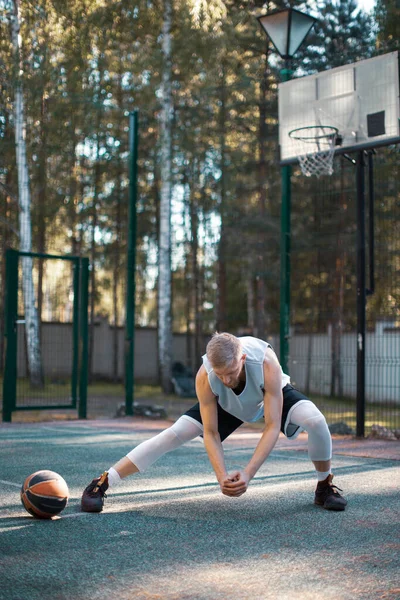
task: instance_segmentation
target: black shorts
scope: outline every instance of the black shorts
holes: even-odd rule
[[[281,422],[281,431],[286,435],[285,427],[289,412],[292,407],[300,401],[309,400],[306,396],[289,384],[287,384],[283,389],[283,406]],[[241,420],[226,411],[217,403],[218,415],[218,430],[222,441],[230,435],[239,427],[244,423]],[[199,402],[183,414],[202,424]],[[298,427],[291,433],[290,438],[294,437],[298,431],[299,427]]]

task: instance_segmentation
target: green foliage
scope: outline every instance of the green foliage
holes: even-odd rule
[[[306,48],[301,50],[303,60],[302,64],[307,72],[316,72],[355,62],[370,57],[373,51],[375,34],[374,22],[371,16],[360,9],[356,0],[329,0],[325,2],[319,2],[318,7],[319,19],[307,39]]]
[[[25,70],[24,91],[26,97],[28,158],[33,200],[34,249],[91,256],[95,269],[94,310],[122,324],[124,320],[128,184],[128,112],[139,108],[140,138],[138,196],[137,282],[137,323],[156,326],[157,247],[159,212],[160,161],[159,113],[160,109],[162,2],[91,0],[39,0],[34,3],[22,3],[23,21],[21,29]],[[262,294],[267,330],[277,332],[279,317],[280,174],[278,145],[277,90],[281,62],[254,18],[266,8],[262,1],[212,2],[177,0],[174,6],[173,47],[173,87],[174,107],[173,160],[174,194],[172,228],[174,329],[213,332],[220,312],[224,310],[226,327],[233,330],[255,329],[249,314],[249,290]],[[316,182],[294,175],[293,222],[293,319],[302,326],[316,330],[325,329],[336,302],[334,278],[339,244],[348,248],[344,266],[344,315],[348,327],[354,323],[354,239],[354,181],[351,166],[347,166],[343,187],[337,178]],[[296,58],[298,74],[310,73],[368,57],[375,51],[374,31],[380,44],[399,38],[397,2],[378,0],[375,20],[358,9],[355,0],[333,0],[316,6],[320,22]],[[1,1],[0,29],[0,182],[7,187],[0,190],[1,245],[18,245],[12,228],[17,228],[18,212],[11,202],[17,191],[13,129],[13,90],[16,72],[9,31],[10,2]],[[385,221],[391,232],[386,239],[380,223],[382,275],[380,290],[369,306],[370,318],[393,315],[391,298],[398,298],[393,282],[397,267],[384,270],[389,261],[397,260],[396,226]],[[381,202],[395,212],[399,197],[393,174],[394,158],[391,154],[386,165],[387,196]],[[225,278],[226,297],[222,297],[221,277]],[[223,228],[224,251],[221,255],[221,223]],[[284,6],[280,1],[268,8]]]
[[[399,49],[400,30],[400,6],[398,0],[377,0],[374,15],[377,25],[378,32],[377,35],[377,47],[380,52],[385,52],[397,50]]]

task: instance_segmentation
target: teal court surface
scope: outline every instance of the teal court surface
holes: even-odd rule
[[[82,490],[91,479],[110,466],[136,445],[164,428],[169,423],[131,419],[4,425],[0,427],[0,600],[217,599],[310,599],[400,599],[400,496],[399,443],[334,439],[334,483],[342,488],[349,504],[345,512],[329,512],[312,505],[315,481],[312,465],[307,456],[305,434],[291,443],[282,438],[243,496],[236,499],[224,497],[220,492],[200,438],[165,456],[145,473],[130,477],[108,494],[104,512],[100,514],[81,514],[79,506]],[[70,494],[69,504],[59,517],[49,521],[32,518],[22,507],[19,496],[21,484],[28,475],[40,469],[49,469],[60,473],[68,483]],[[223,444],[229,471],[246,465],[261,433],[247,428],[233,435]]]

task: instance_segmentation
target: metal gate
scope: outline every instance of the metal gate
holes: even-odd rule
[[[78,409],[79,418],[87,417],[88,348],[88,282],[89,262],[88,258],[37,253],[29,253],[8,249],[6,253],[5,326],[5,364],[3,384],[3,422],[11,422],[13,411],[68,409]],[[28,358],[29,334],[26,330],[26,306],[35,309],[38,328],[38,355],[40,359],[40,381],[33,381]],[[28,260],[34,282],[31,286],[33,298],[26,299],[27,288],[22,285],[22,262]],[[47,321],[41,316],[47,313]]]

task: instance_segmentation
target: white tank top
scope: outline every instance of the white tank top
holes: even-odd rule
[[[246,355],[245,363],[246,381],[245,387],[241,394],[237,395],[233,390],[224,385],[220,379],[216,376],[209,360],[206,354],[202,357],[204,366],[208,375],[208,380],[212,391],[217,398],[220,405],[224,410],[245,422],[254,422],[263,417],[264,411],[264,381],[263,362],[266,349],[272,346],[263,340],[248,336],[238,338]],[[283,373],[282,368],[282,390],[290,381],[290,377]]]

